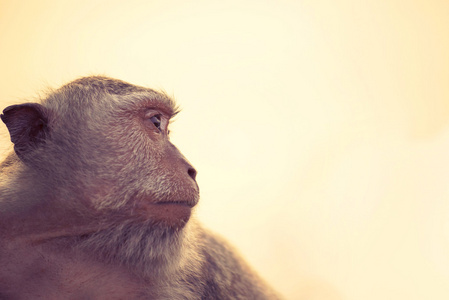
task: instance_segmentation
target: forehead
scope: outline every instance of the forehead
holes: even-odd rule
[[[119,80],[107,77],[99,76],[91,76],[77,79],[62,87],[54,98],[60,98],[54,102],[60,102],[61,98],[65,98],[70,103],[65,103],[73,108],[79,107],[84,110],[91,108],[95,110],[101,108],[109,111],[118,109],[122,111],[125,110],[130,110],[150,108],[157,109],[162,111],[169,115],[174,115],[177,111],[177,106],[174,100],[163,92],[159,92],[149,88],[138,86]],[[57,97],[61,94],[67,97]]]

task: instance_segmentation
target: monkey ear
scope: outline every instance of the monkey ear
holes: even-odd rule
[[[6,125],[10,134],[11,140],[14,144],[14,149],[17,155],[23,160],[27,154],[44,142],[48,134],[48,116],[47,109],[38,103],[27,103],[23,104],[10,106],[4,109],[2,114],[0,116],[2,120]]]

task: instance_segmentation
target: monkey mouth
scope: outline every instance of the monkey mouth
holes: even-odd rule
[[[163,202],[152,203],[146,204],[143,208],[142,212],[147,218],[151,220],[157,224],[170,227],[170,228],[179,229],[185,226],[189,219],[192,213],[192,209],[195,203],[196,202],[184,201],[161,201]]]
[[[135,207],[135,211],[143,218],[151,221],[155,224],[158,224],[162,226],[166,226],[170,228],[179,229],[183,228],[190,218],[192,213],[193,208],[198,202],[198,197],[185,197],[187,198],[167,199],[161,199],[158,201],[139,201],[137,206]]]

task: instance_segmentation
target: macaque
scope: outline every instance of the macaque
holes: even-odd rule
[[[168,128],[171,118],[178,113],[177,104],[163,93],[107,77],[93,76],[78,79],[50,93],[39,103],[25,103],[4,108],[1,118],[7,127],[14,149],[0,165],[0,299],[77,299],[278,299],[277,295],[239,256],[224,240],[205,229],[194,219],[194,210],[199,200],[199,190],[196,180],[196,170],[170,141]]]

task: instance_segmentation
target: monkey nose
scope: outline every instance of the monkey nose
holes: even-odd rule
[[[187,173],[188,171],[188,175],[195,181],[196,176],[197,172],[193,167],[189,167]]]

